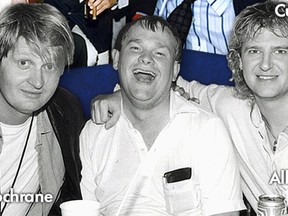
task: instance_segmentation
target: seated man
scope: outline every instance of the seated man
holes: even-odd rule
[[[66,91],[57,88],[60,77],[66,64],[71,64],[74,50],[73,38],[66,20],[54,7],[44,4],[17,4],[8,7],[0,13],[0,107],[0,174],[1,210],[0,215],[4,216],[43,215],[60,215],[58,204],[66,200],[75,199],[81,199],[80,186],[80,173],[81,167],[79,155],[78,137],[83,123],[82,111],[77,100]],[[39,195],[44,197],[39,200]]]
[[[177,83],[190,93],[190,97],[197,97],[202,105],[214,112],[223,120],[231,136],[237,152],[242,180],[242,187],[244,194],[256,212],[258,197],[262,194],[280,194],[288,198],[288,187],[287,180],[284,176],[288,169],[288,101],[288,17],[284,15],[287,5],[269,1],[248,7],[240,13],[236,20],[232,36],[230,40],[228,59],[235,83],[235,88],[213,85],[206,86],[194,81],[188,82],[180,78]],[[106,121],[108,116],[106,109],[94,112],[98,117],[100,113],[105,115],[96,121]],[[120,103],[118,98],[116,104],[108,104],[110,112],[118,108]],[[120,115],[114,111],[112,122]],[[276,12],[281,13],[285,17],[279,17]],[[279,11],[275,11],[277,5],[280,5]]]
[[[84,199],[97,199],[102,205],[101,211],[103,215],[203,215],[238,215],[238,211],[244,208],[239,182],[239,174],[231,141],[223,124],[219,118],[196,105],[188,102],[183,98],[171,91],[171,84],[178,74],[181,49],[180,40],[174,31],[165,20],[159,17],[144,16],[126,27],[119,34],[113,53],[113,67],[119,71],[122,98],[121,107],[121,116],[115,126],[107,130],[102,126],[94,124],[90,120],[86,125],[80,136],[80,155],[83,167],[82,171],[81,190]]]

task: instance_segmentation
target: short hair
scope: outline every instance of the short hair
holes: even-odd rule
[[[136,20],[125,25],[119,32],[115,42],[114,49],[121,51],[123,41],[125,40],[128,35],[130,29],[137,24],[139,24],[143,29],[147,29],[152,31],[154,32],[157,30],[165,31],[165,29],[166,29],[170,30],[177,43],[176,52],[176,61],[180,62],[182,53],[182,43],[178,33],[176,29],[173,27],[165,20],[161,17],[157,16],[142,16]]]
[[[271,1],[267,1],[263,3],[258,3],[248,7],[241,12],[236,18],[233,30],[230,37],[228,57],[227,55],[228,65],[232,72],[238,97],[244,99],[248,98],[253,100],[254,98],[252,90],[248,86],[244,79],[242,69],[240,68],[241,50],[244,43],[251,39],[255,38],[262,29],[266,29],[272,32],[277,36],[286,37],[288,36],[288,17],[279,17],[275,12],[275,8],[278,4]],[[274,30],[280,31],[282,35],[277,34]]]
[[[20,37],[23,37],[34,52],[45,59],[51,58],[55,60],[57,64],[70,65],[73,61],[74,46],[73,37],[66,19],[55,7],[47,4],[34,4],[16,4],[8,7],[0,13],[0,62],[2,62],[3,57],[7,57],[8,52],[14,49],[17,42]],[[51,47],[55,48],[51,54]]]

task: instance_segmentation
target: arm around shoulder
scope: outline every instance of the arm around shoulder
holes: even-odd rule
[[[216,214],[212,216],[239,216],[239,212],[227,212],[229,213]]]

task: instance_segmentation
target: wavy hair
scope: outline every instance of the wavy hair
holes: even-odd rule
[[[258,3],[248,7],[241,12],[236,18],[233,30],[230,37],[229,46],[229,50],[227,58],[228,60],[228,65],[232,72],[235,85],[237,91],[236,96],[242,99],[254,99],[253,93],[245,81],[241,67],[240,69],[241,55],[241,50],[244,43],[256,37],[263,28],[267,29],[272,32],[276,35],[282,37],[288,37],[288,17],[279,17],[275,12],[275,7],[280,3],[274,3],[271,1],[267,1],[263,3]],[[280,31],[282,35],[277,34],[275,30]],[[282,10],[281,13],[285,13],[283,6],[280,10]]]

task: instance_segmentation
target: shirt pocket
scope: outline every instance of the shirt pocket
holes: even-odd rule
[[[176,182],[172,183],[167,183],[164,178],[163,181],[163,185],[166,204],[168,212],[173,215],[181,214],[186,212],[188,213],[192,213],[192,212],[196,215],[201,215],[201,207],[200,190],[198,182],[197,184],[192,178],[190,179]]]

